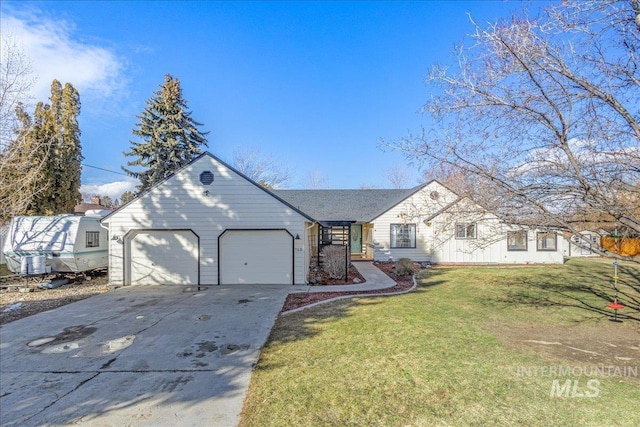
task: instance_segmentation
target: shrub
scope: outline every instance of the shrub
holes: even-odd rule
[[[409,276],[414,274],[414,265],[412,260],[408,258],[401,258],[396,262],[395,267],[395,273],[400,276]]]
[[[330,278],[337,279],[344,279],[346,270],[346,258],[345,256],[346,246],[332,245],[324,247],[322,250],[323,260],[323,270],[328,274]]]

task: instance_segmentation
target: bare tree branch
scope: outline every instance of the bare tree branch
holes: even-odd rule
[[[268,188],[282,188],[290,180],[290,173],[288,169],[268,155],[263,154],[257,147],[250,147],[236,150],[233,156],[233,165],[241,172],[249,178],[258,183]]]
[[[406,167],[399,164],[395,164],[386,172],[385,176],[391,187],[395,189],[399,189],[406,188],[410,179],[411,179],[411,174],[407,171]]]
[[[444,165],[464,178],[464,187],[483,190],[469,193],[477,203],[489,207],[502,217],[516,221],[562,227],[574,234],[590,228],[625,231],[631,235],[640,236],[640,68],[638,61],[640,49],[640,3],[636,0],[567,0],[546,10],[538,18],[529,18],[526,13],[483,27],[473,22],[472,45],[457,47],[457,67],[433,66],[428,79],[436,93],[421,110],[432,117],[434,125],[427,131],[385,144],[403,150],[408,158],[429,169]],[[607,257],[617,255],[602,251]]]

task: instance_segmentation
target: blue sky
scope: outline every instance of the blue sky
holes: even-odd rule
[[[521,7],[523,3],[499,1],[343,2],[232,2],[70,1],[22,2],[2,1],[2,35],[15,37],[29,56],[38,81],[34,88],[34,100],[46,100],[52,78],[71,83],[81,92],[82,108],[80,119],[85,164],[116,171],[128,160],[121,154],[129,149],[132,130],[148,99],[168,73],[179,78],[194,118],[204,124],[201,129],[210,132],[208,151],[232,164],[234,150],[254,147],[266,156],[270,155],[291,172],[288,188],[309,188],[309,174],[324,178],[326,188],[390,187],[387,171],[401,166],[411,177],[406,186],[416,185],[420,173],[416,167],[407,164],[400,153],[380,150],[379,139],[396,139],[429,123],[418,111],[432,94],[424,79],[433,63],[450,63],[452,50],[472,29],[467,13],[479,23],[492,22]],[[85,166],[82,176],[83,190],[117,197],[136,183],[126,177]]]

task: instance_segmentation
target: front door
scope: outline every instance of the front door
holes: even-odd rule
[[[351,254],[358,254],[362,253],[362,225],[358,224],[359,225],[351,225],[350,239]]]

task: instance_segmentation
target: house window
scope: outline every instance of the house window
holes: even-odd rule
[[[99,241],[100,232],[94,231],[87,231],[86,234],[86,247],[88,248],[95,247],[99,247],[100,244]]]
[[[557,251],[557,234],[550,232],[537,232],[537,251]]]
[[[528,236],[526,230],[519,230],[515,231],[507,231],[507,239],[508,251],[527,251],[528,247]]]
[[[472,239],[476,238],[476,223],[458,223],[455,225],[456,235],[456,239]]]
[[[416,248],[416,224],[391,224],[391,248]]]

